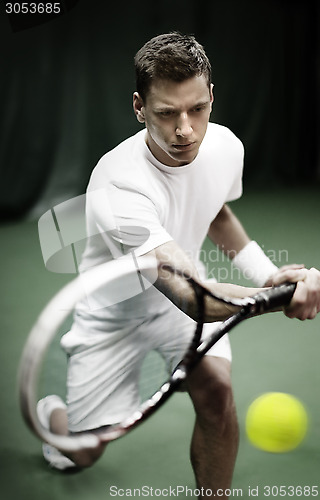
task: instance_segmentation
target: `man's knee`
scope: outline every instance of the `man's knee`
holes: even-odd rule
[[[76,452],[70,453],[69,458],[75,463],[77,467],[82,468],[87,468],[92,466],[101,456],[105,450],[106,444],[101,444],[100,446],[94,449],[90,449],[82,450]]]
[[[201,363],[191,375],[189,379],[189,392],[194,405],[195,410],[198,416],[205,421],[218,421],[227,417],[230,413],[234,414],[234,404],[231,377],[230,363],[226,359],[206,356]]]

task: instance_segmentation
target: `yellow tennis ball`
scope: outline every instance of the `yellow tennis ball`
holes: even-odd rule
[[[295,397],[288,394],[276,392],[262,394],[249,406],[246,417],[246,430],[249,441],[256,447],[264,451],[276,453],[282,453],[290,451],[296,448],[303,440],[306,434],[308,426],[308,418],[307,413],[302,403]]]

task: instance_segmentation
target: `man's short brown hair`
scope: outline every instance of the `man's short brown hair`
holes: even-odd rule
[[[136,90],[145,102],[147,94],[152,82],[157,79],[165,79],[177,82],[181,82],[189,78],[196,76],[204,75],[210,89],[211,79],[211,65],[202,45],[198,43],[194,37],[190,35],[186,35],[176,32],[155,36],[143,46],[137,53],[134,59],[136,75]]]

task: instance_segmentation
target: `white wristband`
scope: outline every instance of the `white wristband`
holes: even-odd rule
[[[246,279],[250,280],[259,287],[263,287],[272,274],[274,274],[278,269],[265,254],[260,246],[255,241],[251,241],[233,258],[232,264],[241,271],[243,275]]]

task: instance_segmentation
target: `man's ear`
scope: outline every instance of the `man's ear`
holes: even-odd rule
[[[214,85],[212,82],[210,85],[210,95],[211,105],[214,101]]]
[[[138,121],[141,123],[145,123],[144,105],[143,101],[141,97],[138,92],[134,92],[133,97],[133,106],[134,112]]]
[[[212,109],[212,105],[214,101],[214,92],[213,94],[214,88],[214,86],[211,82],[210,87],[210,112],[211,114]]]

